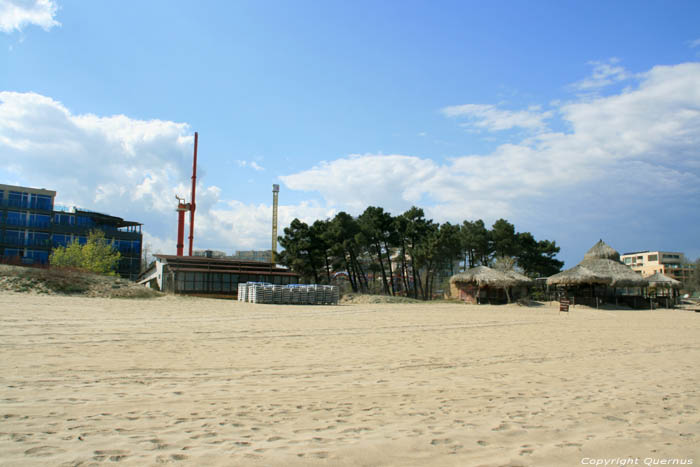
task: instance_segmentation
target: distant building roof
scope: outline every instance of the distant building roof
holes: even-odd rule
[[[216,258],[210,258],[199,256],[182,256],[157,254],[153,256],[160,261],[167,264],[170,269],[174,271],[203,272],[218,272],[265,275],[285,275],[298,277],[299,275],[289,269],[268,263],[256,261],[246,261]]]

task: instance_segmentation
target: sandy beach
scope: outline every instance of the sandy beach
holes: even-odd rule
[[[552,307],[474,306],[455,304],[308,306],[253,305],[231,301],[178,297],[144,300],[81,298],[4,293],[0,295],[0,465],[88,465],[100,463],[131,465],[178,463],[189,465],[478,466],[561,466],[589,464],[597,459],[638,459],[637,465],[660,460],[700,461],[700,313],[668,310],[643,311],[573,309],[569,316]]]

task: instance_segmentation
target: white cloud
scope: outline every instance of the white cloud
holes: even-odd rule
[[[552,228],[538,237],[557,239],[593,235],[592,243],[607,231],[629,232],[629,225],[641,231],[670,221],[666,213],[673,209],[674,218],[692,217],[700,208],[700,62],[671,66],[659,66],[637,76],[636,85],[614,95],[582,98],[550,104],[569,132],[555,132],[543,129],[512,144],[502,144],[489,154],[469,154],[443,161],[412,155],[355,154],[332,160],[280,178],[289,189],[318,193],[323,201],[280,206],[280,231],[296,216],[308,222],[346,210],[357,215],[369,205],[379,205],[396,215],[413,205],[425,207],[427,215],[439,221],[482,218],[488,222],[503,216],[520,226],[520,219]],[[142,222],[154,251],[174,252],[176,222],[174,194],[188,196],[193,141],[187,123],[136,120],[123,116],[76,115],[59,102],[39,94],[2,92],[0,96],[0,177],[8,182],[58,190],[58,200]],[[198,186],[196,247],[231,251],[235,249],[270,248],[271,206],[222,199],[221,189],[208,185],[202,176]],[[699,237],[697,221],[679,225],[679,235]],[[522,112],[542,115],[543,111],[533,107]],[[661,244],[658,248],[677,249],[673,244]]]
[[[242,168],[249,167],[255,170],[256,171],[264,171],[265,169],[254,161],[238,160],[236,160],[236,164],[240,167]]]
[[[193,138],[187,124],[160,120],[135,120],[122,115],[104,117],[88,114],[75,116],[62,104],[48,97],[33,93],[0,92],[0,179],[7,183],[49,188],[57,191],[57,202],[69,206],[78,206],[144,223],[144,242],[150,243],[154,252],[174,253],[177,222],[175,194],[189,198]],[[221,200],[221,188],[208,185],[198,177],[195,247],[217,249],[229,252],[242,248],[268,248],[270,243],[271,207],[264,205],[245,205],[236,201]],[[312,218],[334,212],[312,203],[302,203],[297,206],[280,206],[280,230],[294,217]]]
[[[625,68],[618,64],[620,59],[612,58],[605,62],[595,61],[588,62],[593,66],[592,75],[574,84],[573,88],[583,91],[590,91],[599,89],[609,85],[629,79],[633,76]]]
[[[443,163],[415,156],[366,154],[343,157],[282,178],[287,187],[297,190],[316,191],[331,205],[357,213],[368,205],[381,205],[395,213],[403,211],[413,204],[420,204],[440,220],[456,221],[467,218],[483,217],[487,220],[504,216],[515,219],[530,216],[560,215],[562,207],[581,202],[576,212],[566,212],[571,219],[614,206],[621,207],[672,199],[694,201],[700,198],[700,63],[687,63],[674,66],[659,66],[641,75],[638,87],[612,96],[580,99],[560,104],[557,110],[571,129],[570,133],[543,132],[514,144],[504,144],[488,155],[464,155]],[[453,115],[461,115],[460,106],[450,108]],[[524,209],[536,209],[542,213],[528,211]]]
[[[552,117],[552,111],[543,112],[539,107],[535,106],[526,110],[514,111],[500,109],[492,105],[465,104],[446,107],[441,110],[443,114],[449,117],[465,117],[470,120],[464,126],[493,131],[500,131],[515,128],[522,128],[530,130],[543,130],[546,126],[544,122],[547,119]]]
[[[0,0],[0,31],[7,33],[11,33],[14,31],[21,31],[25,26],[33,24],[41,27],[47,31],[55,26],[60,26],[59,22],[54,19],[58,8],[57,4],[52,0]]]
[[[700,47],[700,39],[696,39],[696,40],[691,41],[690,40],[689,45],[691,48]]]

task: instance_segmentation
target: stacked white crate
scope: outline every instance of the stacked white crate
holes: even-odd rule
[[[332,286],[326,285],[328,286],[324,286],[324,302],[327,304],[337,304],[339,300],[339,288],[336,286]]]
[[[267,284],[263,286],[263,303],[267,303],[269,304],[273,303],[273,298],[274,286],[271,284]]]
[[[279,304],[285,303],[282,299],[282,295],[284,286],[278,285],[274,285],[273,288],[273,296],[272,303]]]
[[[264,285],[257,283],[248,283],[248,298],[249,302],[254,303],[263,303],[264,297]]]
[[[311,304],[316,304],[316,290],[314,285],[310,285],[305,287],[307,295],[307,301],[304,303]]]
[[[245,302],[247,298],[247,284],[245,283],[239,283],[238,286],[238,301],[242,301]]]
[[[282,286],[281,295],[281,303],[286,304],[290,304],[291,302],[291,295],[292,293],[290,288],[285,286]]]
[[[337,286],[323,285],[310,285],[292,284],[284,286],[257,282],[250,282],[246,284],[239,284],[239,301],[247,301],[255,303],[296,304],[337,304],[339,300],[339,289]]]

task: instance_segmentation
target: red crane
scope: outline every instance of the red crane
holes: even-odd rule
[[[175,196],[178,201],[178,206],[176,210],[178,213],[178,224],[177,247],[177,256],[183,256],[184,242],[184,234],[185,212],[190,211],[190,217],[189,250],[189,256],[192,256],[193,250],[194,218],[195,210],[196,206],[195,201],[196,177],[198,135],[195,131],[193,168],[191,195],[191,203],[185,203],[185,199]]]

